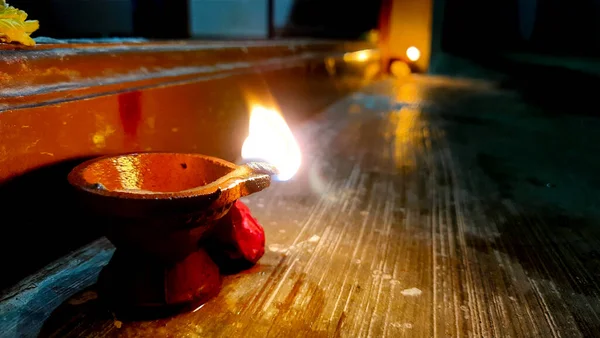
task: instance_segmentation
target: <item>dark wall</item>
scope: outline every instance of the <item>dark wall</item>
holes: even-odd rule
[[[10,4],[27,12],[30,18],[40,20],[40,29],[33,35],[63,38],[132,37],[175,39],[191,37],[190,1],[195,1],[195,7],[204,14],[218,7],[219,10],[234,12],[240,7],[239,0],[220,3],[189,0],[11,0]],[[280,3],[278,9],[285,7],[285,13],[275,12],[274,15],[285,15],[274,19],[278,24],[276,35],[286,37],[302,37],[356,39],[369,30],[376,28],[381,0],[348,1],[344,0],[271,0],[274,8]],[[235,19],[222,14],[219,16],[235,22],[242,29],[221,32],[220,36],[246,38],[237,31],[244,31],[244,19],[250,23],[253,19],[261,20],[266,13],[245,11],[243,20],[239,18]],[[233,25],[221,25],[216,28],[226,30]],[[262,0],[252,0],[252,2],[259,4]],[[198,16],[201,22],[204,16]],[[263,0],[266,4],[270,0]],[[268,21],[264,19],[266,27]]]
[[[485,52],[521,51],[563,55],[599,55],[600,33],[600,0],[580,0],[571,2],[566,0],[446,0],[442,43],[445,50],[462,53]]]
[[[29,19],[34,19],[40,21],[40,29],[33,34],[33,36],[45,36],[55,38],[91,38],[121,36],[119,37],[129,37],[135,35],[133,17],[134,4],[132,0],[12,0],[8,0],[9,4],[25,11],[29,14]],[[166,30],[171,29],[166,26]],[[155,1],[146,1],[150,3]]]
[[[279,33],[283,36],[314,36],[324,38],[340,38],[353,39],[357,38],[362,34],[372,29],[377,27],[379,12],[382,0],[357,1],[337,0],[296,0],[293,5],[287,24]]]

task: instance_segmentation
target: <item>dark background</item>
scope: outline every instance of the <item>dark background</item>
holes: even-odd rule
[[[154,38],[219,38],[236,36],[223,29],[222,36],[204,36],[191,33],[191,21],[197,20],[200,25],[210,25],[210,22],[203,22],[204,15],[219,11],[229,11],[232,15],[227,18],[229,22],[246,21],[251,27],[256,21],[267,26],[266,10],[262,10],[261,6],[267,9],[271,3],[273,13],[276,36],[294,36],[327,38],[356,39],[363,33],[376,27],[381,0],[359,1],[333,0],[256,0],[242,1],[182,0],[14,0],[8,2],[13,6],[28,11],[30,19],[38,19],[42,24],[36,35],[57,38],[139,37]],[[240,16],[235,16],[237,8],[244,8]],[[197,11],[190,14],[192,1]]]
[[[442,43],[445,50],[466,54],[476,53],[512,51],[523,52],[532,52],[571,56],[598,55],[600,38],[600,0],[578,0],[574,1],[558,0],[489,0],[485,1],[467,0],[446,0]],[[530,33],[524,33],[521,26],[531,26]]]
[[[259,39],[273,37],[304,37],[338,39],[359,39],[365,32],[377,27],[380,6],[383,0],[259,0],[237,1],[187,0],[11,0],[10,4],[27,11],[32,19],[40,20],[42,28],[34,35],[58,38],[139,37],[152,38],[212,38],[227,39],[246,38]],[[443,19],[436,22],[442,27],[438,31],[442,36],[440,40],[444,51],[465,55],[471,55],[510,52],[530,52],[564,56],[600,56],[600,0],[435,0],[435,6],[443,10]],[[244,37],[245,27],[254,33]],[[206,19],[216,17],[214,21]]]

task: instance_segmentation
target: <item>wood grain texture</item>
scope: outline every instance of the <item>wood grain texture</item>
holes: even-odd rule
[[[267,230],[267,252],[259,264],[247,272],[226,277],[221,294],[195,312],[155,321],[123,323],[102,307],[93,290],[94,278],[110,256],[111,245],[102,238],[18,285],[0,301],[2,335],[42,336],[191,337],[202,336],[239,337],[590,337],[600,332],[600,317],[597,214],[598,196],[591,193],[598,183],[593,174],[599,167],[593,159],[568,155],[556,157],[556,152],[578,146],[589,152],[598,148],[595,137],[581,133],[580,123],[598,127],[597,119],[573,117],[548,118],[508,90],[497,90],[487,83],[423,77],[406,80],[384,80],[336,103],[317,117],[294,127],[304,155],[302,170],[292,181],[275,183],[269,190],[245,200]],[[555,138],[559,128],[563,139]]]

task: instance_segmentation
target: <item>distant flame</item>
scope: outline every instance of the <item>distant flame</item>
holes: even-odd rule
[[[286,181],[292,178],[299,169],[301,162],[301,154],[300,149],[292,133],[284,119],[277,111],[256,105],[251,108],[249,127],[249,135],[243,143],[241,155],[243,159],[259,159],[267,162],[275,166],[280,172],[276,179],[282,181]]]

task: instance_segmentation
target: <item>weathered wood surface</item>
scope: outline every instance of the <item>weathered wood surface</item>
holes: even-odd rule
[[[0,330],[4,336],[118,336],[186,337],[207,336],[238,337],[403,337],[465,337],[591,337],[600,333],[598,198],[598,160],[584,155],[598,153],[598,137],[591,132],[600,124],[595,117],[545,115],[509,90],[498,90],[486,83],[419,77],[408,80],[382,81],[336,103],[319,116],[295,128],[304,154],[302,170],[293,181],[274,184],[270,189],[246,200],[266,229],[268,250],[258,266],[244,273],[227,277],[220,295],[195,312],[152,322],[122,322],[100,306],[93,290],[94,278],[111,253],[110,244],[103,238],[23,282],[0,302]]]

